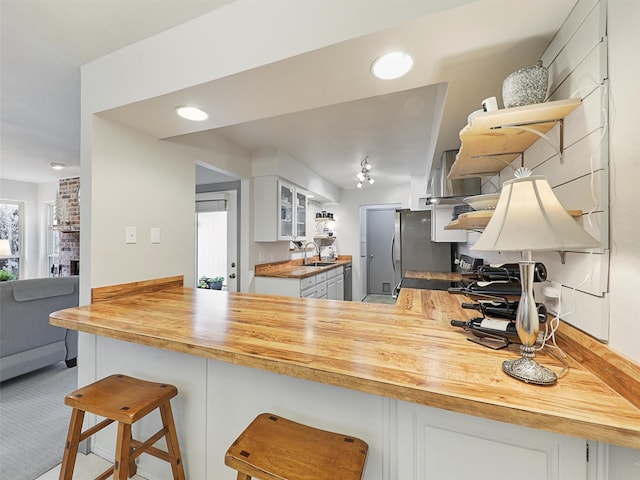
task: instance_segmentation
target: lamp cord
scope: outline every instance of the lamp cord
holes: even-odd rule
[[[601,84],[594,84],[579,88],[569,96],[573,99],[575,95],[582,90],[603,88],[604,90],[602,97],[601,110],[604,121],[599,139],[590,156],[590,184],[591,196],[594,203],[593,207],[586,213],[587,221],[590,227],[593,227],[592,214],[597,211],[600,207],[598,200],[595,193],[595,174],[594,162],[596,153],[599,151],[608,129],[609,123],[606,106],[608,98],[608,86],[606,82]],[[566,353],[556,344],[555,334],[560,324],[560,318],[563,314],[565,318],[576,312],[575,303],[576,305],[575,296],[577,289],[589,281],[592,276],[593,264],[593,251],[589,251],[589,267],[586,276],[580,283],[571,289],[574,306],[572,311],[562,314],[562,302],[560,301],[558,307],[558,311],[552,320],[545,325],[545,331],[540,346],[535,350],[540,351],[546,346],[558,350],[562,358],[566,358]],[[568,367],[565,363],[565,367],[561,373],[564,375]],[[549,353],[554,354],[549,349]]]

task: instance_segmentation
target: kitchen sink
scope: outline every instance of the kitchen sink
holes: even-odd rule
[[[318,262],[309,262],[304,265],[305,266],[321,267],[328,266],[332,266],[336,264],[336,262],[322,262],[316,261]]]

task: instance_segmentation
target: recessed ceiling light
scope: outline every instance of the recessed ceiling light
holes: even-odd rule
[[[374,76],[384,80],[395,79],[401,77],[407,73],[412,69],[414,61],[412,56],[405,52],[399,51],[388,53],[377,58],[372,65],[371,70]]]
[[[63,169],[66,165],[63,163],[53,162],[49,164],[52,169],[59,170]]]
[[[204,111],[196,107],[184,106],[180,106],[175,109],[176,113],[180,116],[186,119],[194,121],[203,121],[208,118],[208,114]]]

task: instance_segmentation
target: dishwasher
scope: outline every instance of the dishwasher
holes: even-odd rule
[[[352,301],[352,264],[346,264],[344,267],[344,301]]]

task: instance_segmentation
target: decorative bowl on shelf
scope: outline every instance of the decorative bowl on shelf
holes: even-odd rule
[[[489,194],[477,195],[469,197],[463,199],[463,201],[477,211],[486,210],[495,210],[500,194],[498,193]]]
[[[547,68],[542,65],[541,59],[535,65],[520,69],[506,77],[503,83],[502,93],[504,107],[508,108],[541,103],[545,101],[548,87],[548,73]]]

